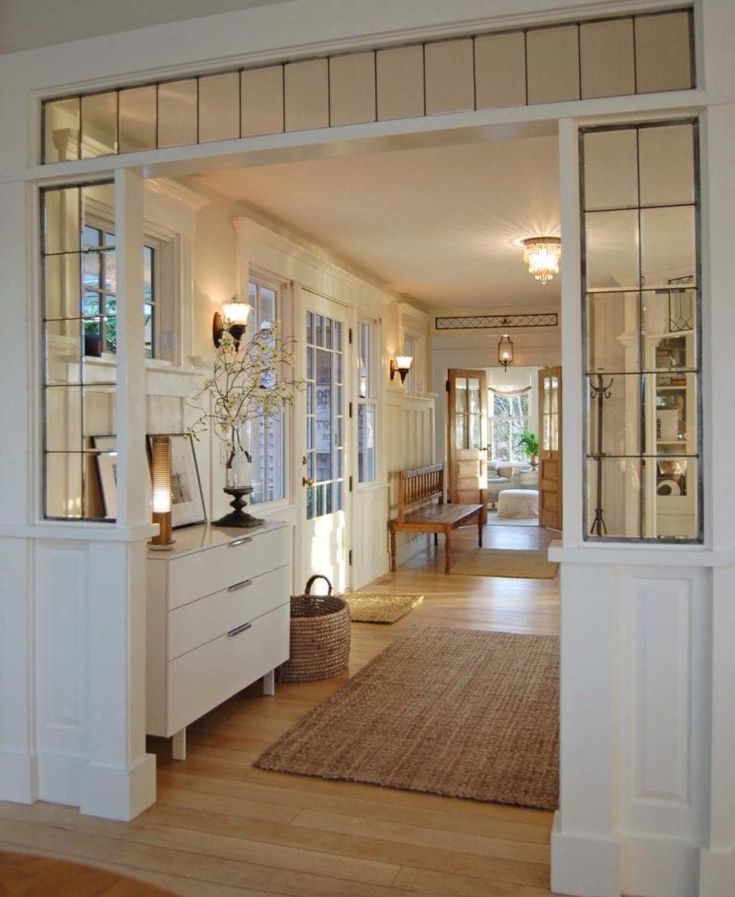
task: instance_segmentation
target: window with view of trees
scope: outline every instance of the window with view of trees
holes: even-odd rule
[[[529,421],[529,392],[513,396],[496,393],[491,388],[489,399],[489,425],[491,453],[493,459],[505,461],[517,461],[524,460],[525,456],[519,445],[519,439],[524,430],[528,429]]]
[[[285,498],[286,493],[285,478],[285,414],[281,412],[267,420],[260,419],[252,424],[251,441],[252,464],[253,474],[251,502],[258,503],[270,502]],[[280,306],[280,295],[278,287],[255,278],[249,282],[248,289],[249,303],[253,309],[251,316],[252,327],[257,329],[281,323],[282,310]]]

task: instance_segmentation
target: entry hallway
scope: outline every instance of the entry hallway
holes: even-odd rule
[[[263,698],[256,684],[189,727],[189,757],[183,762],[170,760],[170,745],[162,739],[149,741],[159,757],[158,803],[129,824],[81,816],[76,809],[40,803],[31,807],[0,802],[0,850],[51,855],[114,871],[180,895],[192,897],[395,897],[410,894],[467,897],[548,897],[551,813],[376,787],[264,772],[249,765],[265,748],[344,681],[344,677],[323,682],[278,685],[276,698]],[[393,625],[353,624],[352,674],[408,628],[423,623],[468,628],[547,634],[558,633],[559,580],[496,579],[443,573],[443,548],[430,547],[362,591],[425,594],[425,603]],[[12,888],[22,880],[15,865],[9,891],[0,886],[2,897],[29,894],[50,897],[68,893],[78,897],[149,897],[149,892],[127,882],[110,886],[109,877],[84,876],[84,888],[71,886],[68,870],[45,870],[33,891]],[[493,525],[484,530],[487,548],[545,548],[555,535],[536,527]],[[470,527],[458,532],[452,547],[457,558],[476,547],[476,528]]]

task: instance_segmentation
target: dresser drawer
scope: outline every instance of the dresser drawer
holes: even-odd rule
[[[251,579],[247,579],[226,589],[174,609],[168,613],[168,632],[167,659],[171,660],[260,616],[289,600],[290,588],[290,567],[283,566]]]
[[[287,526],[257,534],[249,535],[245,532],[233,541],[208,548],[202,551],[170,559],[168,571],[168,608],[172,609],[207,595],[211,595],[243,580],[252,579],[281,565],[291,556],[287,545],[291,534]]]
[[[150,733],[168,736],[180,730],[286,660],[289,654],[290,603],[285,604],[252,621],[250,627],[236,635],[223,635],[167,663],[167,731]]]

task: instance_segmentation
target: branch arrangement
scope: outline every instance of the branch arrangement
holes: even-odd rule
[[[306,387],[305,381],[293,376],[295,339],[291,337],[283,338],[277,325],[269,325],[261,328],[249,339],[238,346],[229,332],[224,332],[213,362],[211,375],[189,404],[201,413],[189,429],[195,439],[211,425],[214,432],[224,442],[230,457],[235,450],[240,427],[249,421],[273,419],[286,407],[294,403],[297,393]],[[203,407],[202,402],[207,398],[211,400],[210,408]]]

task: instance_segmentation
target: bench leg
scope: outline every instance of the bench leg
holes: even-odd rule
[[[445,574],[450,574],[451,556],[450,554],[451,550],[451,534],[450,530],[446,530],[445,535]]]
[[[391,529],[390,532],[390,555],[391,557],[390,568],[393,573],[396,569],[396,535],[395,530]]]
[[[433,539],[435,547],[436,546],[438,546],[438,534],[436,531],[433,535]]]
[[[483,548],[483,516],[484,516],[481,512],[478,518],[478,546]]]

